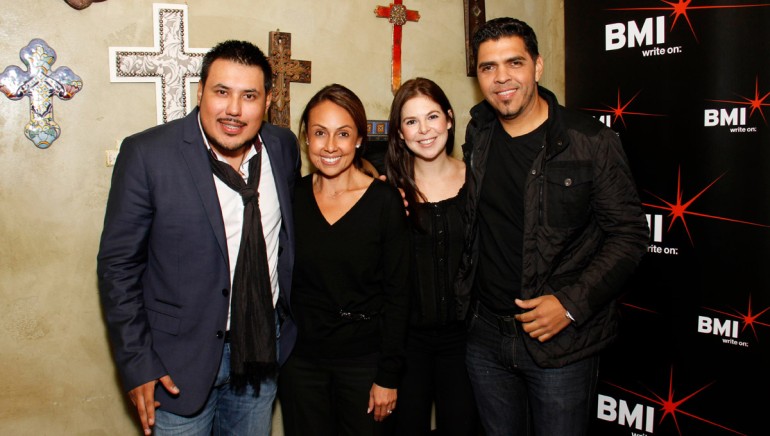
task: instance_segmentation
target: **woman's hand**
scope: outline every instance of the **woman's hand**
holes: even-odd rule
[[[391,389],[382,387],[374,383],[370,391],[369,403],[367,413],[374,412],[374,417],[375,421],[382,421],[389,416],[396,407],[397,393],[397,389]]]

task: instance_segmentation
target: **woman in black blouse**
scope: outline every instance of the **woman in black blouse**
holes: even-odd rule
[[[382,435],[385,420],[396,407],[397,389],[403,371],[404,341],[408,312],[409,235],[401,196],[393,187],[364,173],[361,169],[361,149],[366,139],[366,117],[363,105],[354,93],[341,85],[333,84],[321,89],[310,101],[302,114],[299,137],[306,142],[309,161],[317,170],[299,180],[295,190],[294,207],[296,251],[293,279],[291,309],[298,327],[298,339],[292,355],[283,367],[279,378],[280,398],[286,436],[327,435]]]
[[[472,390],[465,365],[465,319],[469,304],[469,296],[456,294],[453,286],[465,240],[464,208],[466,171],[464,162],[451,156],[454,143],[454,115],[446,95],[436,83],[423,77],[406,81],[394,97],[389,118],[389,143],[386,159],[387,178],[390,182],[403,190],[409,205],[412,245],[412,254],[409,328],[407,338],[407,369],[399,391],[399,408],[395,415],[397,435],[425,435],[430,432],[431,408],[435,401],[437,429],[441,435],[478,435],[478,421]]]

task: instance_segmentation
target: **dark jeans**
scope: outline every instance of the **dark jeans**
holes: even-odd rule
[[[483,309],[481,317],[476,309],[472,317],[467,340],[467,361],[469,374],[475,395],[482,424],[488,436],[522,436],[526,435],[545,436],[583,436],[587,435],[598,376],[599,359],[597,355],[560,368],[540,368],[532,359],[525,347],[518,322],[511,324],[517,326],[502,333],[495,319]]]
[[[386,435],[392,426],[392,417],[386,418],[384,422],[375,422],[373,412],[367,414],[369,395],[377,370],[376,362],[350,362],[339,359],[311,359],[292,355],[281,369],[278,382],[283,424],[285,436],[347,436]]]
[[[421,436],[430,434],[432,408],[435,400],[436,414],[436,427],[440,436],[469,436],[478,435],[480,430],[474,398],[465,362],[466,346],[466,328],[464,323],[459,322],[454,325],[440,329],[428,330],[413,329],[409,331],[406,349],[406,372],[398,391],[397,407],[393,416],[396,421],[396,436]]]

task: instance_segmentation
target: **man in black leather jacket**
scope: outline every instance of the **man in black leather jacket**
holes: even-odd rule
[[[470,241],[462,268],[461,291],[474,295],[473,314],[468,338],[467,363],[486,435],[526,435],[528,430],[540,435],[585,435],[589,426],[598,375],[598,353],[617,337],[616,299],[646,250],[649,232],[625,154],[617,134],[589,116],[561,107],[552,93],[537,84],[543,70],[543,60],[538,51],[536,35],[527,24],[512,18],[498,18],[485,23],[472,38],[479,85],[485,99],[471,110],[472,118],[467,128],[464,158],[473,175],[468,210]]]

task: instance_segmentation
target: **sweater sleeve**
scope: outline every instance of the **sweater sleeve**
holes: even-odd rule
[[[408,303],[409,239],[405,212],[400,195],[394,188],[387,186],[387,196],[381,212],[382,234],[382,260],[381,264],[383,275],[383,302],[380,319],[381,339],[381,352],[375,384],[387,388],[397,388],[403,371],[405,358],[404,353],[406,331],[408,319]]]

